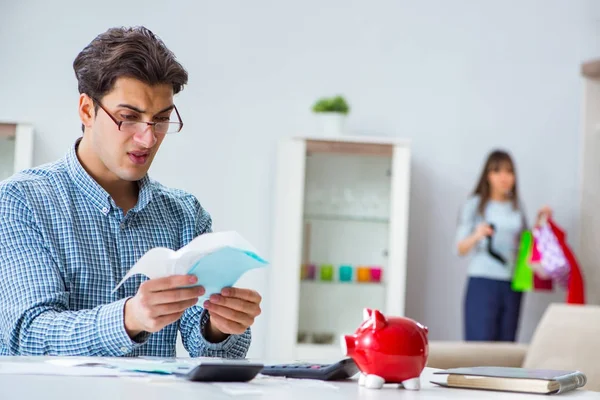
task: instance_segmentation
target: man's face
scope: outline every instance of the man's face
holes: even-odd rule
[[[145,124],[136,124],[140,129],[120,129],[107,113],[118,121],[128,121],[163,122],[168,121],[173,109],[173,90],[171,85],[165,84],[151,86],[132,78],[119,78],[115,83],[113,89],[101,99],[97,99],[103,107],[98,107],[91,128],[88,132],[92,136],[84,139],[89,140],[91,147],[99,162],[97,167],[103,167],[104,171],[96,171],[109,179],[118,179],[128,181],[137,181],[145,176],[166,134],[155,133],[153,127]]]

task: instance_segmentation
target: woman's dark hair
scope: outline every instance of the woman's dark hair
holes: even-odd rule
[[[475,195],[479,195],[480,199],[478,207],[478,213],[482,216],[491,195],[490,186],[488,179],[488,173],[492,171],[498,171],[505,168],[511,171],[515,176],[515,180],[513,188],[510,194],[512,203],[514,209],[519,209],[519,204],[518,191],[515,166],[510,154],[505,151],[499,150],[493,150],[488,156],[478,182],[473,193]]]
[[[174,94],[179,93],[187,83],[188,74],[181,64],[176,60],[175,56],[155,34],[145,27],[135,27],[129,28],[122,27],[110,29],[99,35],[78,54],[73,63],[73,67],[78,83],[79,94],[85,93],[93,99],[101,100],[105,94],[111,91],[116,80],[121,77],[130,77],[141,81],[149,85],[162,84],[172,84]],[[96,112],[99,105],[95,104]]]

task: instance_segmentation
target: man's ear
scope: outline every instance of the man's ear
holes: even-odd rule
[[[84,127],[91,128],[95,117],[95,112],[93,100],[86,94],[82,93],[79,98],[79,105],[78,109],[81,122]]]

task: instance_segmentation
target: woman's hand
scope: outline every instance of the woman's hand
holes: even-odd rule
[[[486,223],[480,223],[472,234],[463,240],[458,243],[458,251],[459,255],[463,256],[470,252],[473,247],[482,239],[493,234],[494,231],[490,225]]]
[[[481,223],[476,227],[474,235],[477,241],[482,239],[488,236],[491,236],[494,232],[490,225],[484,222],[485,223]]]
[[[536,221],[536,225],[540,225],[544,219],[545,220],[546,220],[552,217],[553,210],[548,206],[546,205],[542,207],[541,207],[538,213]]]

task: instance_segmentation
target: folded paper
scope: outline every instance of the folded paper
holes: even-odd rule
[[[145,253],[128,272],[112,291],[116,291],[127,279],[136,274],[142,274],[151,279],[176,275],[192,274],[198,278],[198,282],[194,286],[204,286],[205,294],[197,301],[200,306],[211,294],[218,293],[225,287],[233,286],[246,271],[266,266],[268,262],[259,255],[256,249],[236,232],[231,231],[202,234],[177,251],[161,247],[154,248]]]

